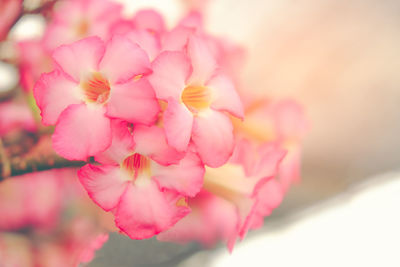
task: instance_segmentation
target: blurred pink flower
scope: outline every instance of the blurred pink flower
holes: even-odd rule
[[[122,5],[108,0],[66,0],[60,1],[59,5],[56,5],[56,9],[52,14],[52,19],[46,29],[43,42],[47,49],[52,50],[63,44],[68,44],[79,40],[86,37],[94,36],[98,36],[106,41],[111,37],[110,32],[111,27],[122,17]]]
[[[0,42],[7,38],[8,32],[14,21],[19,15],[19,14],[22,10],[22,0],[0,0]]]
[[[23,104],[11,102],[4,102],[0,104],[0,137],[5,135],[13,131],[23,129],[29,131],[35,131],[36,127],[35,121],[31,111],[28,106]]]
[[[90,37],[76,42],[70,45],[64,45],[54,50],[53,57],[57,66],[56,70],[48,74],[43,74],[34,89],[35,98],[41,111],[42,121],[45,125],[57,124],[53,136],[53,147],[59,154],[68,159],[83,159],[103,151],[111,144],[111,133],[110,118],[119,118],[134,123],[152,124],[157,118],[159,106],[152,88],[148,81],[142,75],[150,72],[150,64],[147,54],[139,47],[126,38],[116,36],[106,44],[97,37]]]
[[[178,152],[167,145],[163,130],[157,127],[135,126],[132,136],[125,123],[119,124],[115,123],[113,129],[113,142],[110,148],[95,159],[105,165],[86,165],[78,173],[81,182],[92,199],[103,209],[114,213],[116,225],[125,233],[132,238],[137,239],[149,238],[169,228],[191,211],[186,204],[185,196],[194,196],[201,188],[204,172],[204,168],[197,155],[189,151],[186,155]]]
[[[165,23],[163,17],[157,12],[153,10],[139,10],[132,19],[121,19],[116,23],[115,23],[111,29],[112,34],[116,34],[123,35],[138,45],[147,52],[147,53],[152,61],[157,56],[160,51],[161,47],[161,39],[164,34],[166,30]]]
[[[174,227],[158,236],[158,240],[185,242],[197,240],[208,246],[213,245],[217,240],[221,239],[225,241],[230,251],[232,251],[237,238],[243,239],[249,229],[258,228],[265,217],[282,202],[283,193],[275,178],[278,170],[278,166],[286,152],[274,144],[267,144],[255,147],[245,140],[238,142],[233,155],[229,162],[220,168],[206,168],[203,191],[194,198],[189,199],[188,203],[192,211],[189,215],[177,223]]]
[[[51,57],[51,53],[45,49],[42,41],[38,40],[26,40],[18,43],[17,46],[19,54],[19,61],[20,83],[22,87],[25,91],[30,92],[33,90],[35,84],[39,78],[42,73],[48,72],[53,69],[53,63]]]
[[[233,119],[236,135],[245,137],[255,143],[276,142],[280,144],[280,146],[288,151],[287,155],[280,165],[278,177],[285,193],[293,183],[299,181],[300,177],[300,171],[301,151],[302,141],[309,128],[309,123],[306,118],[303,108],[296,102],[292,100],[269,101],[266,99],[259,99],[249,102],[246,109],[246,119],[243,121]]]
[[[149,77],[158,98],[168,103],[163,118],[163,123],[167,136],[168,144],[181,151],[185,151],[191,140],[202,160],[207,166],[217,167],[223,165],[229,158],[233,150],[233,138],[232,125],[225,111],[239,118],[243,118],[243,107],[240,99],[231,80],[226,76],[218,72],[218,66],[205,41],[200,36],[192,35],[187,39],[186,53],[178,51],[164,51],[152,62],[153,72]],[[187,36],[186,32],[176,34]]]
[[[107,228],[104,224],[106,218],[92,205],[76,179],[76,169],[60,169],[28,174],[4,181],[0,185],[0,212],[2,216],[0,223],[0,258],[1,266],[17,266],[48,267],[57,266],[64,267],[77,266],[82,262],[87,262],[93,259],[94,252],[102,246],[108,239]],[[12,235],[9,231],[15,231]]]

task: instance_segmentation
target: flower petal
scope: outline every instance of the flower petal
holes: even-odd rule
[[[165,31],[165,25],[163,17],[157,12],[152,9],[143,9],[145,10],[141,10],[136,13],[133,19],[134,24],[137,29],[141,29],[149,31],[149,32],[159,34]]]
[[[62,112],[56,125],[55,131],[52,137],[53,143],[53,148],[62,156],[70,160],[83,160],[98,153],[103,151],[109,147],[111,143],[111,132],[110,119],[104,116],[105,111],[102,107],[92,106],[88,106],[84,104],[71,105]]]
[[[164,126],[167,139],[169,145],[170,145],[179,151],[186,151],[191,137],[193,122],[193,115],[184,105],[173,99],[168,102],[168,106],[164,113],[163,118]]]
[[[77,82],[79,82],[82,78],[90,73],[98,70],[99,63],[104,54],[105,48],[104,42],[100,38],[96,37],[89,37],[73,43],[69,45],[63,45],[57,48],[54,52],[52,56],[56,63],[60,66],[62,70]]]
[[[56,123],[62,111],[72,104],[78,104],[82,102],[79,97],[78,84],[77,84],[69,79],[59,70],[56,70],[52,72],[47,74],[42,74],[40,78],[36,84],[34,88],[34,94],[37,104],[41,111],[42,121],[45,125],[52,125]]]
[[[211,107],[217,110],[223,111],[227,111],[233,115],[242,119],[244,118],[244,108],[241,100],[238,94],[235,89],[233,82],[229,78],[224,75],[216,75],[207,83],[207,87],[211,89],[213,95],[213,99]]]
[[[205,171],[204,166],[201,161],[196,154],[192,152],[188,152],[186,156],[176,165],[163,166],[156,164],[152,166],[152,170],[154,173],[154,177],[158,182],[162,188],[165,188],[173,190],[183,195],[193,197],[199,192],[202,186]]]
[[[193,69],[193,71],[188,84],[203,85],[207,83],[214,73],[217,67],[217,63],[208,46],[206,40],[194,35],[189,38],[188,46],[187,49],[189,57],[191,61]]]
[[[138,81],[132,81],[125,83],[117,84],[112,87],[110,98],[108,102],[106,115],[110,117],[122,119],[132,123],[139,123],[149,125],[155,122],[158,117],[158,115],[160,108],[153,89],[150,84],[145,78],[142,78]]]
[[[150,72],[150,64],[149,59],[145,51],[125,37],[119,36],[114,36],[107,44],[106,52],[100,64],[100,68],[103,74],[107,77],[109,82],[112,84],[129,81],[129,79],[133,79],[136,75],[146,74]]]
[[[135,148],[135,152],[150,157],[155,161],[160,164],[165,165],[176,164],[184,157],[185,153],[179,152],[174,149],[167,144],[166,138],[163,129],[156,126],[149,127],[140,125],[134,128],[133,137],[136,145]]]
[[[192,138],[200,157],[205,164],[211,167],[218,167],[227,162],[232,153],[234,145],[233,132],[233,127],[228,117],[221,113],[210,109],[200,113],[194,120]]]
[[[109,165],[98,166],[87,164],[79,170],[78,175],[80,181],[88,193],[91,199],[98,205],[106,211],[109,211],[115,208],[119,202],[121,197],[126,189],[128,185],[129,181],[126,180],[119,166],[115,166]]]
[[[128,128],[127,122],[116,120],[111,120],[112,140],[112,144],[103,152],[95,156],[95,160],[100,163],[105,164],[109,164],[113,165],[122,163],[125,158],[133,151],[134,145],[133,137],[131,133]]]
[[[167,191],[161,191],[156,183],[152,180],[148,180],[148,184],[138,186],[134,185],[129,185],[120,202],[116,214],[116,223],[118,227],[130,237],[134,239],[142,239],[149,238],[169,228],[186,215],[191,210],[185,205],[178,205],[179,195],[177,195]]]
[[[149,56],[149,57],[152,61],[157,56],[160,51],[160,42],[158,38],[153,34],[145,30],[138,30],[134,29],[136,30],[131,30],[125,35],[128,39],[134,43],[138,44],[142,49],[146,51]]]
[[[149,77],[149,80],[153,87],[158,98],[167,101],[170,97],[178,101],[180,100],[181,92],[185,89],[186,81],[191,72],[191,67],[190,63],[188,59],[183,53],[179,52],[162,52],[154,61],[152,64],[153,72]]]
[[[185,49],[188,43],[189,37],[193,34],[194,34],[195,30],[191,28],[180,26],[178,26],[169,32],[164,35],[163,34],[162,45],[162,49],[165,51],[181,51]]]

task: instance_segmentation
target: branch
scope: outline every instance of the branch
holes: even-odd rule
[[[22,156],[11,152],[16,149],[13,147],[5,147],[0,138],[0,181],[12,177],[34,172],[69,167],[81,167],[87,163],[84,161],[69,161],[57,155],[51,148],[50,137],[41,137],[40,141],[34,146],[30,152]]]

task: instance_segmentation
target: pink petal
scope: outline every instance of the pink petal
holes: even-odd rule
[[[106,165],[100,166],[96,166],[89,164],[79,169],[78,176],[80,181],[88,193],[91,199],[98,205],[106,211],[109,211],[116,207],[119,202],[121,197],[126,189],[129,183],[125,178],[119,166]]]
[[[17,103],[9,101],[0,103],[0,137],[9,133],[13,131],[19,131],[22,129],[28,131],[35,131],[37,127],[36,123],[31,110],[27,104],[21,103]]]
[[[205,171],[204,166],[201,161],[196,154],[192,152],[188,152],[186,156],[176,165],[172,165],[166,166],[157,165],[152,167],[152,171],[154,172],[154,177],[158,182],[162,188],[165,188],[173,190],[183,195],[192,197],[196,195],[200,190],[202,186]]]
[[[147,184],[138,186],[134,185],[130,185],[122,197],[116,213],[116,223],[118,227],[130,237],[134,239],[142,239],[149,238],[169,228],[186,215],[190,211],[188,207],[177,205],[180,196],[167,191],[161,191],[156,183],[149,179]]]
[[[162,47],[163,51],[182,51],[187,48],[186,47],[188,43],[189,37],[194,34],[195,30],[191,28],[180,26],[178,26],[169,32],[164,35],[163,34],[162,43]]]
[[[193,116],[191,112],[186,108],[186,106],[173,99],[168,102],[168,106],[164,113],[163,118],[164,126],[167,139],[169,145],[170,145],[179,151],[186,151],[188,145],[191,137],[193,122]]]
[[[257,229],[262,226],[264,221],[264,217],[270,215],[274,209],[278,207],[281,203],[283,199],[284,193],[280,184],[276,179],[272,179],[267,182],[258,190],[257,194],[259,199],[256,207],[254,210],[254,214],[249,219],[249,223],[247,227],[250,229]],[[244,235],[247,230],[246,228],[242,230]]]
[[[223,75],[216,75],[207,83],[207,87],[212,90],[213,97],[213,101],[211,107],[218,110],[222,111],[226,111],[237,117],[244,119],[244,107],[232,81],[227,77]]]
[[[221,239],[226,242],[235,243],[231,241],[236,240],[237,234],[237,214],[234,205],[223,199],[215,196],[203,190],[196,197],[189,200],[189,205],[192,210],[192,212],[179,221],[172,227],[166,231],[158,235],[157,239],[161,241],[173,241],[183,243],[196,241],[200,241],[204,245],[208,247],[215,245],[215,243]]]
[[[112,139],[112,143],[109,148],[103,152],[95,156],[95,160],[100,163],[105,164],[109,164],[113,165],[122,163],[125,158],[133,151],[134,145],[133,137],[130,131],[126,122],[117,120],[111,120]]]
[[[153,34],[145,30],[130,30],[125,36],[131,41],[136,44],[144,50],[145,50],[151,60],[155,59],[158,54],[160,51],[160,43],[159,38],[158,38]]]
[[[105,150],[111,143],[111,131],[110,120],[104,115],[105,111],[104,108],[95,106],[88,106],[84,104],[71,105],[62,112],[56,125],[55,131],[52,137],[53,143],[53,148],[62,156],[70,160],[83,160],[90,156],[92,156]]]
[[[300,181],[301,175],[300,176],[301,169],[300,171],[301,165],[301,150],[299,146],[298,147],[294,147],[289,150],[288,153],[284,159],[283,159],[281,164],[279,168],[279,180],[281,184],[284,191],[287,192],[292,184],[293,184]]]
[[[77,84],[69,79],[59,70],[56,70],[50,73],[42,75],[36,84],[34,88],[34,95],[38,106],[41,111],[42,121],[45,125],[54,125],[57,121],[62,111],[66,109],[69,105],[74,104],[78,104],[82,102],[79,97],[79,93],[78,84]]]
[[[217,63],[208,46],[206,40],[194,35],[189,38],[187,51],[193,67],[193,72],[188,83],[198,85],[202,85],[206,84],[213,75],[217,67]]]
[[[100,68],[102,72],[107,78],[111,84],[126,82],[130,79],[133,79],[135,76],[148,73],[150,70],[150,64],[149,59],[145,51],[125,37],[119,36],[114,36],[107,44],[106,51],[100,64]]]
[[[106,115],[110,117],[122,119],[132,123],[139,123],[149,125],[155,122],[158,117],[158,115],[160,108],[153,89],[150,84],[145,78],[142,78],[138,81],[132,81],[125,83],[114,85],[111,90],[110,98],[107,105],[107,111]]]
[[[194,120],[192,138],[200,157],[205,164],[211,167],[218,167],[226,163],[229,158],[232,154],[234,144],[233,133],[233,128],[231,122],[227,116],[219,112],[211,110],[207,110],[199,114]]]
[[[157,12],[151,9],[144,9],[146,10],[141,10],[137,12],[133,20],[134,24],[137,29],[141,29],[149,31],[153,33],[157,33],[157,34],[161,33],[165,31],[165,25],[163,17]]]
[[[160,164],[165,165],[173,164],[177,163],[184,157],[185,153],[179,152],[174,149],[167,144],[166,138],[163,129],[156,126],[148,127],[140,125],[135,127],[133,132],[134,140],[136,145],[135,152],[150,157],[155,161]]]
[[[179,101],[182,92],[185,88],[186,84],[186,80],[190,74],[191,70],[191,66],[189,60],[183,53],[179,52],[163,52],[156,58],[152,64],[153,72],[149,77],[149,80],[153,87],[155,91],[158,98],[167,101],[170,97],[178,101]]]
[[[100,38],[96,37],[89,37],[73,43],[69,45],[63,45],[56,49],[53,54],[53,58],[63,71],[70,76],[77,82],[78,82],[85,76],[92,72],[97,71],[100,61],[104,54],[105,46],[103,42]]]

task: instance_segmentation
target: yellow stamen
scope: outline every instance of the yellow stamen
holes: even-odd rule
[[[182,93],[181,98],[182,102],[185,104],[188,109],[195,113],[196,113],[201,110],[210,107],[211,103],[211,94],[210,90],[206,87],[202,86],[197,86],[191,85],[187,87],[186,87]]]
[[[103,77],[100,73],[96,72],[92,74],[91,78],[81,83],[81,87],[84,91],[85,99],[87,102],[103,104],[104,103],[108,100],[110,92],[110,85],[107,79]]]

